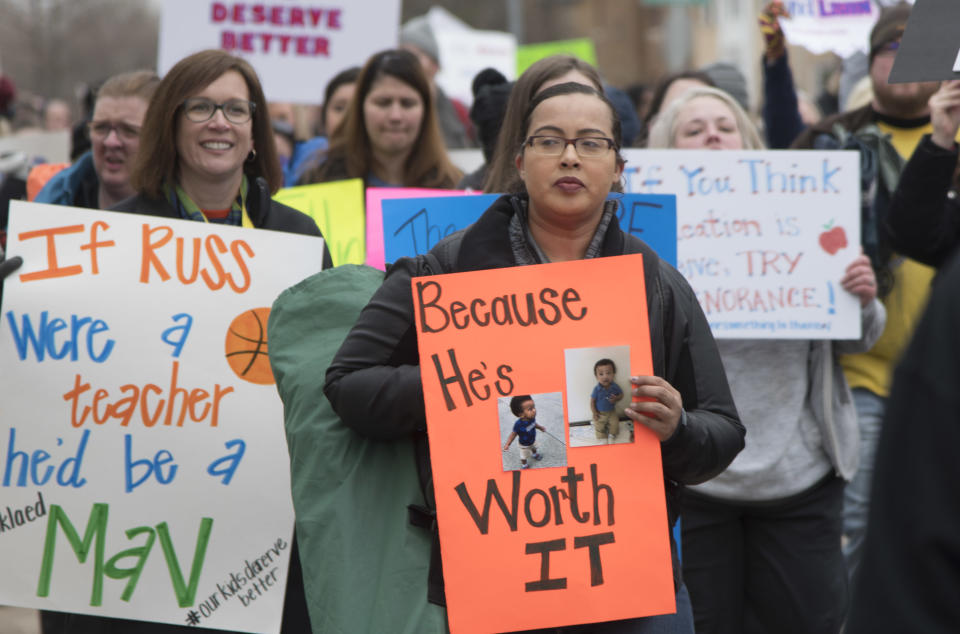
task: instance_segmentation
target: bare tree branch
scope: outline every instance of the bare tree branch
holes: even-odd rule
[[[77,84],[95,84],[116,73],[128,70],[156,67],[157,44],[159,17],[149,0],[0,0],[0,57],[4,72],[13,78],[20,91],[32,92],[48,98],[73,98]]]

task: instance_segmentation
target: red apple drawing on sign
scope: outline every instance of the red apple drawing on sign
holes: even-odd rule
[[[831,219],[830,223],[824,226],[825,231],[820,234],[819,239],[819,244],[828,254],[833,255],[842,249],[848,246],[847,238],[844,229],[839,226],[833,227],[833,222]]]

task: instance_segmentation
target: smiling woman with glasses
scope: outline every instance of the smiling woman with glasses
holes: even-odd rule
[[[309,216],[270,199],[283,183],[262,86],[252,66],[244,60],[219,50],[207,50],[188,56],[173,66],[162,80],[146,114],[140,136],[141,151],[132,180],[139,194],[118,205],[113,210],[209,223],[211,231],[216,232],[220,224],[272,230],[322,237],[317,225]],[[310,632],[297,544],[294,537],[287,579],[282,632]],[[332,267],[329,252],[324,244],[324,268]],[[110,631],[139,631],[143,628],[129,627]]]
[[[243,124],[249,121],[256,107],[255,102],[239,99],[232,99],[219,104],[207,98],[201,97],[194,97],[184,101],[183,112],[188,119],[197,123],[202,123],[210,120],[219,109],[228,121],[235,124]]]
[[[257,74],[245,60],[217,50],[208,50],[190,56],[177,63],[162,81],[146,115],[139,137],[143,150],[131,180],[140,195],[117,206],[117,210],[221,224],[278,230],[319,236],[320,232],[312,218],[271,200],[271,196],[281,187],[282,180],[264,95]],[[99,132],[113,132],[104,127]]]

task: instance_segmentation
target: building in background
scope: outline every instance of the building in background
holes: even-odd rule
[[[599,69],[609,83],[621,87],[637,83],[652,84],[665,74],[681,70],[696,69],[717,61],[728,62],[738,67],[746,78],[752,108],[757,109],[760,93],[760,62],[762,43],[756,19],[766,0],[503,0],[481,3],[470,0],[403,0],[403,20],[425,13],[435,6],[441,7],[474,29],[510,32],[519,45],[590,37],[594,44]],[[814,96],[823,91],[840,60],[832,54],[814,55],[798,47],[790,47],[791,64],[798,87]]]

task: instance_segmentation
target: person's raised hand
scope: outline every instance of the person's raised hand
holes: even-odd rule
[[[960,128],[960,80],[944,81],[939,90],[932,95],[928,103],[930,108],[933,131],[931,136],[933,142],[945,149],[951,150],[954,146],[957,133]]]
[[[758,23],[765,42],[765,57],[770,64],[786,53],[786,41],[779,21],[780,17],[789,18],[790,14],[781,0],[772,0],[765,5],[758,17]]]

